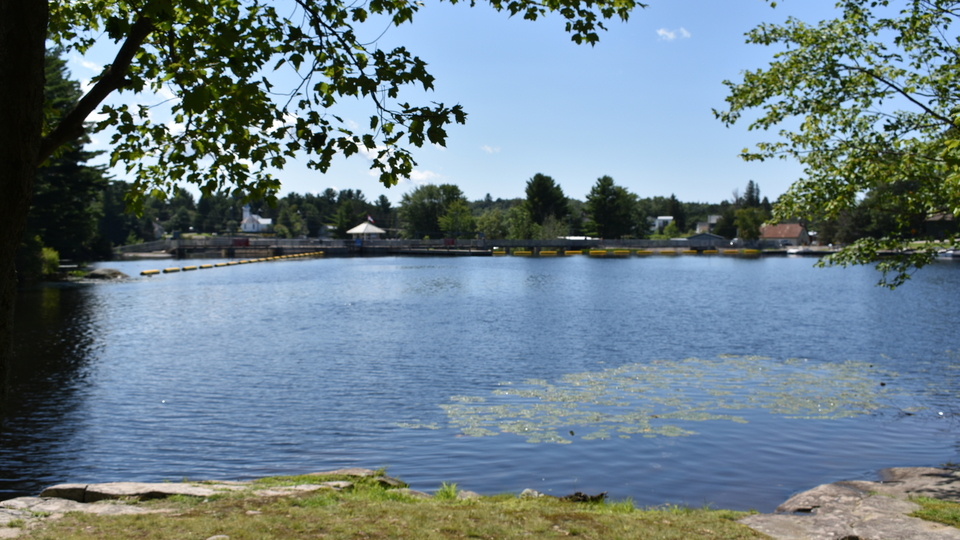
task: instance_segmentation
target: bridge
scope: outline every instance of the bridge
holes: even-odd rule
[[[451,239],[421,240],[398,239],[336,240],[310,238],[298,239],[285,239],[245,236],[217,236],[158,240],[114,248],[116,258],[134,258],[146,256],[162,256],[180,259],[201,258],[253,258],[292,255],[322,251],[328,256],[372,256],[403,255],[454,256],[489,256],[502,253],[527,252],[534,256],[544,253],[596,250],[609,250],[698,252],[729,249],[729,241],[711,240],[690,241],[686,240],[612,240],[590,239],[512,240],[474,240]]]

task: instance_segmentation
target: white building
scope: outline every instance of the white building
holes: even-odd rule
[[[258,233],[263,232],[267,232],[272,226],[272,219],[267,218],[263,218],[256,214],[251,213],[249,204],[243,207],[243,216],[240,227],[242,232]]]

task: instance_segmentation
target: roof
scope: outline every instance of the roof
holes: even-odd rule
[[[770,239],[784,239],[797,238],[806,233],[804,226],[796,223],[786,224],[768,225],[761,227],[761,238]]]
[[[365,221],[359,225],[345,232],[348,234],[382,234],[386,232],[386,231],[377,227],[371,223]]]
[[[707,232],[703,232],[692,235],[687,238],[690,240],[726,240],[722,236]]]

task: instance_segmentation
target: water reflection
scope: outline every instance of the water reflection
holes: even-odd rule
[[[94,312],[93,298],[86,286],[49,286],[27,290],[18,295],[15,313],[13,366],[10,374],[11,392],[8,405],[9,414],[0,437],[3,458],[0,462],[0,498],[35,492],[55,479],[55,471],[68,467],[73,456],[85,449],[77,443],[84,428],[83,408],[86,390],[99,339]]]

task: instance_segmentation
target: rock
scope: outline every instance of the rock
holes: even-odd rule
[[[324,482],[320,484],[304,484],[293,486],[284,486],[267,489],[255,490],[253,493],[259,496],[285,496],[297,493],[318,491],[324,489],[330,489],[338,491],[354,487],[351,482],[343,481],[332,481],[330,482]]]
[[[867,496],[867,492],[836,483],[822,485],[795,495],[776,508],[776,512],[782,513],[795,512],[812,512],[824,506],[840,504],[855,504]]]
[[[88,484],[59,484],[47,488],[42,491],[40,496],[47,498],[57,498],[80,502],[84,502],[84,495]]]
[[[406,483],[394,478],[387,476],[379,476],[374,479],[382,486],[388,488],[404,488],[409,486]]]
[[[429,494],[424,492],[414,490],[407,488],[399,488],[397,492],[409,497],[423,499],[429,499],[433,497]]]
[[[86,275],[87,278],[94,279],[129,279],[129,276],[119,270],[108,268],[97,268]]]
[[[519,494],[519,498],[536,498],[543,497],[543,494],[535,490],[529,488],[524,490]]]
[[[136,498],[143,500],[169,497],[173,495],[180,495],[200,497],[208,497],[218,492],[210,487],[178,483],[151,483],[129,482],[115,482],[99,484],[63,484],[50,487],[42,491],[40,496],[44,498],[57,498],[71,500],[84,503],[90,503],[103,500],[126,498]]]
[[[778,513],[753,515],[739,520],[744,524],[777,540],[878,540],[882,539],[917,540],[960,540],[960,529],[907,516],[920,507],[907,499],[912,496],[919,495],[946,499],[960,495],[960,475],[955,471],[927,468],[903,468],[880,471],[883,482],[848,481],[822,485],[793,496],[777,508]]]
[[[480,494],[472,491],[466,490],[462,490],[457,493],[456,500],[470,500],[483,498]]]

